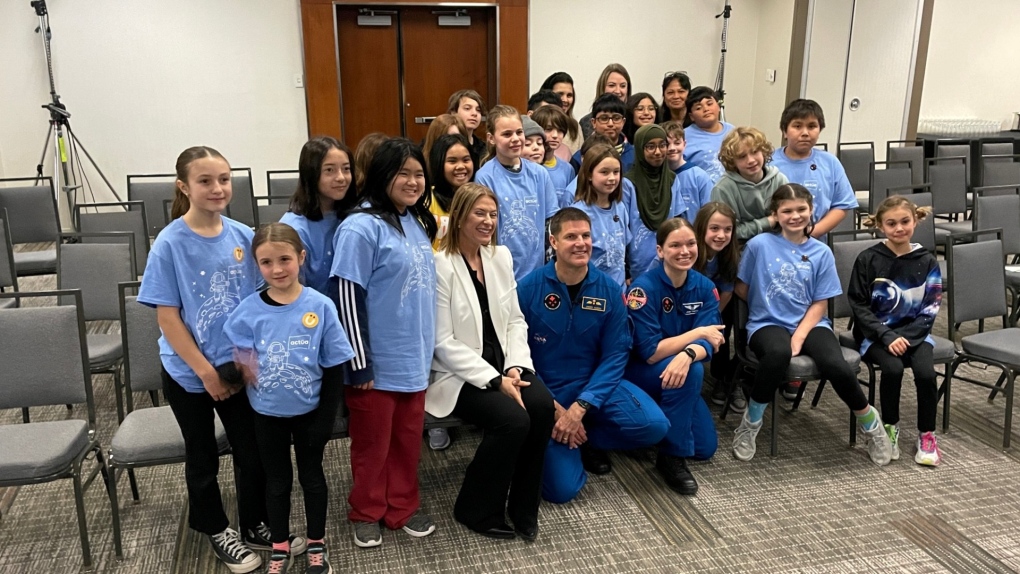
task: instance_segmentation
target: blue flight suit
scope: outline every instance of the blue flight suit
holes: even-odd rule
[[[691,269],[684,284],[676,289],[664,270],[665,264],[661,263],[633,281],[628,292],[627,306],[633,327],[633,350],[625,372],[626,377],[655,399],[670,422],[670,429],[660,447],[663,452],[672,456],[704,460],[712,457],[717,450],[717,434],[712,416],[701,394],[705,362],[712,358],[713,347],[706,339],[697,339],[692,343],[702,346],[707,352],[706,359],[691,364],[684,383],[680,388],[663,389],[660,376],[676,354],[652,364],[647,362],[654,354],[661,340],[685,333],[697,327],[722,324],[719,311],[718,298],[713,281]]]
[[[517,285],[519,301],[529,327],[528,341],[535,369],[560,405],[568,409],[578,398],[592,405],[583,420],[589,444],[598,449],[631,449],[657,444],[667,433],[670,424],[655,401],[633,384],[623,379],[631,342],[626,309],[617,283],[589,262],[587,275],[576,298],[571,300],[566,286],[556,276],[554,261],[526,275]],[[554,441],[550,438],[545,458],[542,494],[547,501],[564,504],[574,498],[587,481],[579,450]]]

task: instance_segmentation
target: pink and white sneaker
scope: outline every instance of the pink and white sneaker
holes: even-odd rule
[[[924,432],[919,435],[917,441],[917,451],[914,458],[916,463],[920,465],[931,466],[938,466],[942,459],[942,455],[937,443],[936,435],[932,432]]]

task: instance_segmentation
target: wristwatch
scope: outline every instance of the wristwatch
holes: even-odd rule
[[[591,404],[586,401],[579,399],[575,401],[580,407],[586,411],[588,411],[592,406]]]
[[[697,360],[697,356],[696,351],[691,348],[692,347],[684,347],[683,352],[689,356],[692,361],[692,362]]]

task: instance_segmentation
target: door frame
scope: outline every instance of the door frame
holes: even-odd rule
[[[336,12],[337,5],[378,6],[420,6],[442,8],[495,8],[496,26],[495,34],[496,52],[496,101],[486,104],[505,103],[523,110],[529,95],[529,69],[528,46],[529,37],[528,0],[460,0],[453,2],[410,0],[300,0],[301,10],[302,59],[304,71],[308,135],[329,135],[342,140],[342,103],[340,95],[339,57]]]

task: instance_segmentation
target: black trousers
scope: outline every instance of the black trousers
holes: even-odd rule
[[[734,321],[734,311],[737,301],[731,297],[731,301],[721,313],[722,322],[725,326],[725,330],[723,331],[724,341],[717,351],[713,355],[710,361],[710,373],[716,382],[723,385],[728,384],[736,366],[736,362],[735,358],[731,357],[731,351],[730,338]]]
[[[179,425],[185,441],[185,475],[189,499],[189,526],[196,531],[209,535],[221,532],[230,525],[224,510],[217,478],[219,467],[219,452],[214,429],[214,410],[218,415],[223,425],[232,450],[239,519],[239,529],[242,533],[257,526],[266,520],[265,489],[265,476],[254,439],[254,412],[244,391],[235,394],[223,401],[214,401],[207,392],[191,393],[184,390],[164,369],[162,375],[164,393]]]
[[[551,437],[555,412],[552,395],[537,376],[526,372],[521,377],[531,385],[520,389],[525,409],[500,391],[483,389],[464,383],[452,414],[483,429],[483,438],[466,472],[454,509],[454,516],[459,522],[475,530],[484,530],[502,525],[507,514],[517,528],[537,527],[545,451]]]
[[[255,437],[266,477],[265,499],[269,526],[273,543],[287,542],[290,531],[290,511],[293,476],[290,453],[292,440],[298,471],[298,479],[302,489],[307,526],[308,540],[323,540],[325,532],[328,498],[328,489],[322,463],[325,446],[329,437],[329,430],[321,427],[317,410],[303,415],[292,417],[276,417],[255,413]]]
[[[841,399],[854,411],[862,410],[868,407],[868,402],[860,387],[854,372],[844,360],[837,338],[831,330],[824,327],[815,327],[808,334],[802,346],[801,354],[809,356],[816,364],[821,374],[831,385]],[[786,373],[792,357],[791,344],[791,334],[783,327],[771,325],[757,329],[747,343],[759,361],[750,398],[759,403],[768,403],[772,401],[779,384],[786,382]]]
[[[917,426],[920,432],[931,432],[935,430],[938,395],[932,345],[925,343],[909,348],[904,355],[898,357],[890,353],[878,342],[869,347],[864,358],[880,368],[880,401],[883,423],[888,424],[897,424],[900,418],[899,408],[902,380],[905,368],[912,368],[918,403]]]

